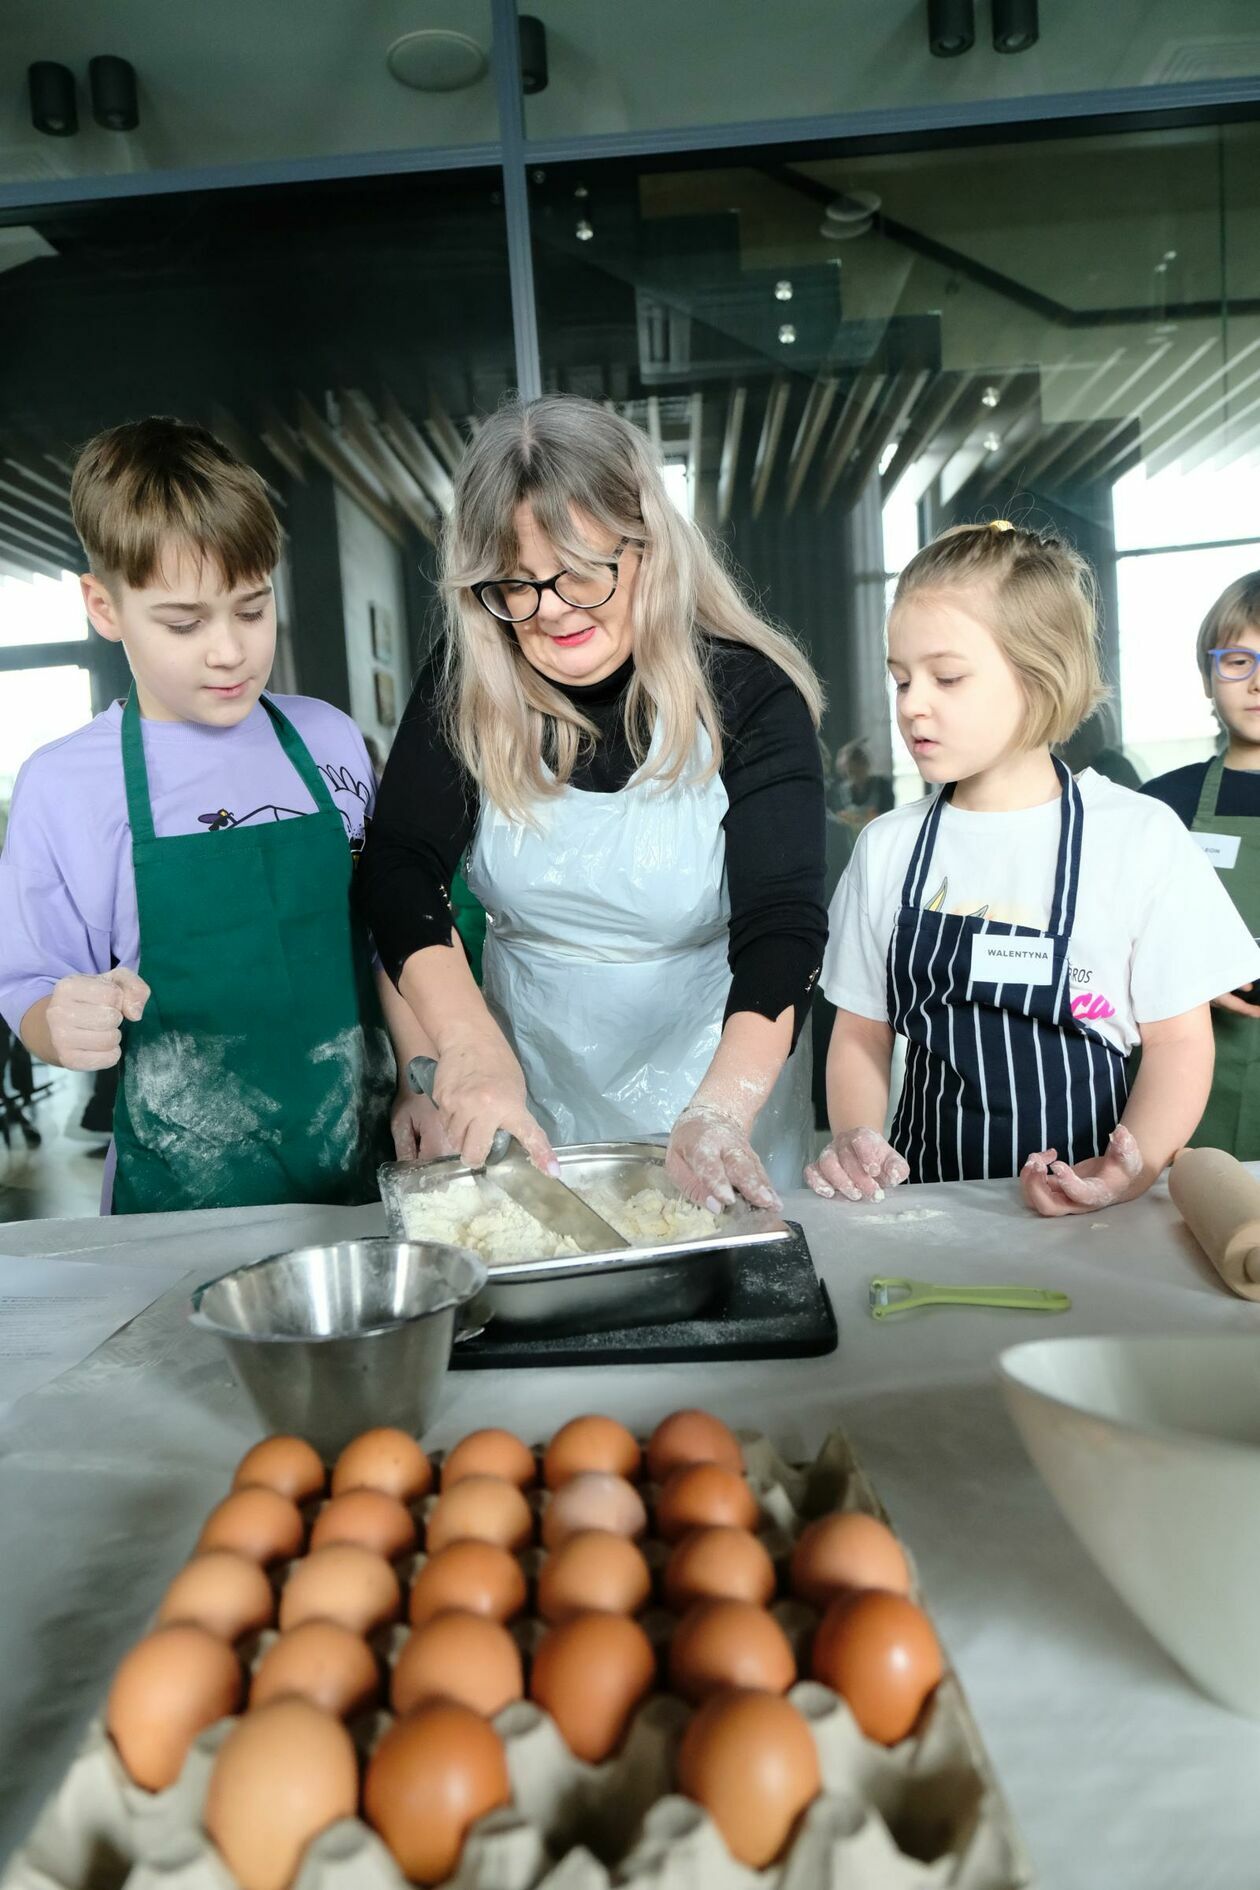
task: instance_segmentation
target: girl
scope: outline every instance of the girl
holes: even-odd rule
[[[1201,678],[1225,736],[1225,751],[1204,763],[1177,769],[1148,783],[1144,792],[1166,803],[1193,832],[1251,933],[1260,936],[1260,574],[1257,570],[1232,582],[1213,605],[1200,626],[1197,655]],[[1222,1147],[1244,1161],[1260,1157],[1260,1008],[1250,995],[1229,991],[1214,999],[1212,1014],[1216,1053],[1214,1081],[1208,1105],[1194,1138],[1196,1144]]]
[[[421,675],[388,763],[365,856],[366,894],[382,959],[439,1059],[435,1093],[442,1135],[471,1162],[482,1161],[499,1126],[515,1132],[541,1167],[554,1163],[552,1144],[668,1135],[667,1171],[691,1198],[718,1207],[740,1195],[765,1207],[798,1178],[813,1136],[808,1041],[793,1054],[823,955],[825,819],[817,730],[821,693],[805,657],[743,601],[698,530],[673,507],[647,440],[629,423],[593,403],[565,396],[504,408],[484,422],[459,469],[443,553],[449,636],[437,663]],[[467,884],[488,913],[482,996],[451,936],[450,877],[467,849]]]
[[[822,984],[839,1011],[827,1061],[832,1142],[805,1176],[819,1194],[862,1200],[902,1182],[1019,1176],[1027,1204],[1046,1216],[1093,1210],[1143,1193],[1197,1125],[1213,1072],[1208,1000],[1260,973],[1260,954],[1204,857],[1168,811],[1088,770],[1077,780],[1051,752],[1103,698],[1090,568],[1063,542],[1000,522],[951,529],[920,552],[901,574],[889,619],[889,669],[896,687],[898,728],[935,795],[887,814],[863,831],[835,899]],[[883,1135],[894,1033],[908,1039],[906,1074],[889,1141]],[[1141,1068],[1130,1083],[1129,1057],[1140,1042]]]

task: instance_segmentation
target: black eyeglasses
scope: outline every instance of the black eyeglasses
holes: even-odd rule
[[[584,575],[563,569],[547,580],[508,578],[479,581],[470,587],[484,608],[501,621],[517,625],[528,621],[539,612],[543,594],[551,590],[567,606],[584,609],[597,609],[609,602],[616,591],[619,579],[619,561],[630,541],[624,537],[615,548],[611,558],[598,561],[590,575]]]
[[[1220,680],[1233,682],[1250,681],[1260,663],[1260,652],[1245,647],[1230,646],[1210,649],[1208,653],[1212,661],[1216,675]]]

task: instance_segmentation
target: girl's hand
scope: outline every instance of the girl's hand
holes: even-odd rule
[[[1260,1018],[1260,1002],[1254,1002],[1239,996],[1235,991],[1220,995],[1212,1000],[1213,1007],[1251,1018]],[[1260,999],[1255,983],[1243,987],[1248,993],[1253,993]]]
[[[1070,1167],[1058,1159],[1054,1148],[1030,1155],[1020,1175],[1021,1191],[1028,1206],[1044,1217],[1093,1212],[1127,1199],[1143,1170],[1143,1157],[1133,1134],[1121,1123],[1111,1135],[1106,1152]]]
[[[666,1175],[688,1199],[714,1213],[734,1202],[738,1193],[757,1208],[777,1209],[783,1206],[750,1142],[747,1131],[735,1117],[707,1104],[691,1104],[680,1114],[671,1133],[666,1158]]]
[[[804,1179],[814,1192],[825,1198],[833,1198],[838,1194],[847,1200],[882,1199],[884,1190],[904,1183],[909,1177],[909,1165],[876,1130],[866,1127],[840,1130],[814,1163],[805,1168]]]
[[[391,1128],[396,1158],[401,1161],[430,1160],[454,1155],[458,1152],[446,1136],[438,1111],[429,1098],[405,1089],[397,1092],[391,1113]]]

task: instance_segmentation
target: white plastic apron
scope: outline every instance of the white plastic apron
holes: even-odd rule
[[[727,959],[730,915],[722,822],[729,802],[719,775],[703,783],[667,787],[635,777],[619,792],[600,794],[570,788],[539,806],[537,830],[511,820],[484,803],[464,877],[489,916],[483,962],[483,994],[521,1061],[533,1112],[555,1144],[666,1136],[707,1070],[719,1041],[731,976]],[[779,1189],[797,1187],[812,1150],[811,1044],[805,1030],[759,1117],[751,1140]],[[701,733],[692,766],[701,773],[712,751]]]

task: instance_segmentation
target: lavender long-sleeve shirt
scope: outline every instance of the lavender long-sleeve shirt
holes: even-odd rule
[[[140,939],[121,751],[121,704],[116,702],[75,733],[36,751],[18,773],[0,870],[0,1013],[16,1033],[29,1008],[67,974],[107,972],[113,965],[138,966]],[[264,708],[257,706],[233,729],[144,720],[142,729],[156,834],[166,837],[297,817],[314,811],[314,802],[283,752]],[[319,699],[272,695],[271,699],[293,723],[327,782],[353,848],[360,847],[375,795],[374,777],[361,734],[347,715]]]

